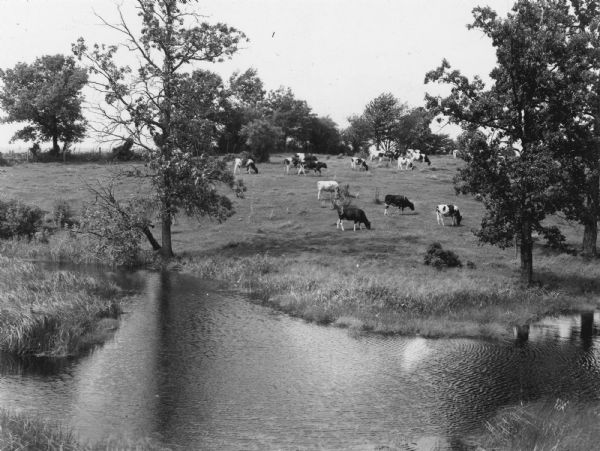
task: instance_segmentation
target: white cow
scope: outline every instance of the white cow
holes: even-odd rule
[[[334,181],[318,181],[317,184],[318,191],[318,195],[317,197],[320,201],[320,195],[322,191],[325,191],[330,193],[334,193],[339,193],[340,188],[338,182]]]
[[[397,166],[399,170],[410,170],[414,169],[414,167],[413,160],[409,158],[403,157],[399,157],[398,160],[398,166]]]
[[[241,158],[235,158],[234,163],[233,173],[234,175],[238,172],[242,172],[241,171],[242,164],[243,162]]]
[[[458,149],[455,149],[452,151],[452,155],[454,159],[456,159],[458,155],[459,151]]]
[[[381,162],[381,158],[384,156],[385,152],[384,150],[377,150],[376,146],[373,146],[369,147],[369,161],[372,162],[374,158],[378,158],[380,163]]]

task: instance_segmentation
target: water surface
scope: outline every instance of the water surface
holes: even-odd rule
[[[174,448],[195,449],[369,449],[387,445],[409,449],[458,448],[459,439],[476,430],[500,408],[528,401],[564,399],[584,409],[598,401],[600,394],[600,371],[596,320],[593,313],[548,320],[530,328],[527,340],[519,339],[496,342],[371,336],[356,336],[346,330],[309,324],[247,302],[244,298],[209,282],[178,274],[141,272],[116,279],[125,286],[139,290],[113,339],[84,358],[68,361],[22,361],[6,356],[0,359],[0,402],[3,407],[36,413],[70,424],[84,440],[97,440],[108,436],[151,437]]]

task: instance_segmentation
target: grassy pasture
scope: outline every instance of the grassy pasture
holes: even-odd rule
[[[183,270],[203,276],[221,279],[250,294],[254,300],[313,321],[377,331],[436,336],[495,336],[509,334],[512,325],[526,323],[545,314],[594,306],[600,289],[599,271],[595,262],[547,250],[540,244],[535,251],[534,268],[540,285],[529,289],[518,287],[518,263],[514,249],[503,250],[487,245],[479,245],[471,230],[479,227],[483,206],[473,198],[454,195],[452,179],[462,161],[448,156],[433,156],[431,167],[418,163],[414,171],[398,171],[394,165],[372,163],[368,172],[351,170],[349,158],[320,157],[329,166],[322,175],[285,173],[281,155],[273,155],[270,163],[259,164],[259,174],[239,174],[248,188],[244,199],[233,198],[236,212],[229,220],[221,224],[207,219],[180,218],[173,228],[173,246]],[[26,164],[0,169],[0,188],[5,195],[18,198],[50,211],[56,199],[67,200],[77,210],[90,195],[84,184],[105,179],[117,170],[133,170],[134,164],[51,164]],[[317,180],[334,180],[349,185],[351,194],[360,193],[353,203],[364,210],[372,225],[372,230],[353,231],[351,222],[345,222],[346,231],[336,229],[337,214],[328,200],[317,200]],[[425,249],[434,241],[457,253],[464,268],[440,270],[423,265]],[[453,203],[459,206],[464,218],[460,227],[441,226],[436,223],[435,206],[440,203]],[[387,194],[404,194],[415,203],[415,212],[407,210],[402,214],[390,206],[390,215],[384,216],[384,205],[374,202],[378,191],[380,201]],[[149,189],[132,176],[122,180],[117,192],[124,197]],[[582,237],[578,226],[555,219],[567,231],[569,244],[577,245]]]
[[[500,337],[510,335],[512,327],[548,314],[598,306],[600,270],[596,261],[546,250],[539,242],[534,254],[534,270],[539,284],[531,289],[518,286],[518,263],[514,250],[479,245],[471,230],[478,227],[484,209],[473,198],[453,195],[452,178],[462,161],[445,156],[432,157],[432,166],[418,165],[414,171],[399,171],[393,166],[373,164],[368,172],[351,171],[349,158],[321,157],[329,166],[322,176],[285,174],[281,155],[272,157],[272,162],[259,165],[260,174],[240,174],[248,188],[245,199],[234,199],[236,214],[223,224],[182,218],[174,225],[173,243],[182,270],[227,281],[230,285],[249,294],[252,300],[313,321],[375,332],[413,334],[435,337],[448,336]],[[0,168],[0,191],[6,196],[22,200],[50,211],[58,198],[70,202],[76,211],[90,196],[84,184],[106,179],[116,171],[136,167],[128,163],[113,165],[96,163],[66,164],[28,164]],[[542,424],[535,424],[529,415],[537,416],[537,409],[530,412],[507,412],[494,423],[485,437],[476,437],[474,442],[495,449],[531,449],[532,442],[540,449],[583,449],[594,439],[580,438],[580,416],[566,422],[562,410]],[[317,201],[316,180],[333,180],[350,185],[350,193],[360,193],[354,204],[365,210],[373,229],[353,232],[349,221],[344,232],[336,228],[337,215],[328,201]],[[0,439],[10,449],[21,449],[34,442],[61,443],[65,449],[86,449],[66,432],[52,432],[64,435],[52,439],[46,425],[4,411],[0,421],[11,422],[1,430],[12,435]],[[423,265],[424,250],[435,240],[458,254],[464,264],[471,260],[475,268],[436,269]],[[461,227],[437,226],[434,210],[437,203],[457,203],[464,217]],[[415,203],[416,211],[402,214],[393,209],[387,217],[383,215],[384,205],[375,203],[376,190],[381,201],[386,194],[404,194]],[[148,189],[133,177],[122,179],[118,192],[124,197]],[[66,241],[63,235],[51,239],[49,244],[4,245],[4,252],[23,253],[29,247],[55,246]],[[578,247],[581,237],[580,227],[552,217],[566,231],[568,243]],[[541,445],[538,438],[546,435],[548,425],[554,426],[561,421],[568,425]],[[567,448],[555,445],[568,436]],[[149,449],[132,446],[118,449]],[[584,426],[594,419],[584,418]]]

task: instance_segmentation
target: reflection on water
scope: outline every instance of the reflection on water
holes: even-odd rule
[[[79,361],[47,361],[44,365],[0,357],[0,403],[4,407],[34,412],[70,423],[86,440],[115,435],[155,438],[168,445],[197,449],[295,449],[300,448],[361,449],[384,445],[399,446],[405,444],[410,449],[455,448],[458,439],[482,426],[499,408],[525,401],[557,398],[585,402],[597,402],[600,392],[597,319],[593,313],[547,320],[516,333],[515,340],[499,343],[470,340],[439,340],[372,336],[352,337],[344,330],[307,324],[245,301],[240,296],[218,289],[214,284],[178,274],[160,273],[138,273],[119,280],[128,289],[135,287],[141,290],[112,340]]]

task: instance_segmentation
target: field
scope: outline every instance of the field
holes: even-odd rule
[[[282,162],[284,155],[273,155],[270,163],[259,164],[259,175],[239,174],[248,188],[244,199],[234,198],[236,213],[222,224],[206,219],[180,218],[174,226],[173,249],[180,257],[179,268],[203,276],[220,278],[251,294],[255,300],[311,320],[371,330],[435,336],[494,336],[508,334],[514,324],[522,324],[549,313],[594,306],[600,287],[596,262],[555,252],[538,243],[534,257],[534,269],[538,283],[534,288],[525,289],[518,286],[518,263],[514,248],[503,250],[487,245],[480,245],[471,230],[479,227],[483,206],[473,198],[454,195],[452,179],[462,161],[446,156],[432,156],[432,166],[418,164],[414,171],[399,171],[393,166],[372,164],[368,172],[351,171],[349,158],[320,157],[329,167],[322,175],[285,174]],[[100,163],[70,164],[30,164],[0,168],[0,188],[7,197],[18,198],[49,211],[58,198],[70,202],[76,211],[91,195],[85,186],[119,171],[130,171],[135,167],[129,164],[111,165]],[[337,214],[328,200],[317,200],[317,180],[336,180],[358,196],[352,202],[364,210],[372,225],[372,230],[352,231],[352,223],[346,222],[345,232],[336,228]],[[426,250],[433,241],[455,252],[464,264],[462,268],[439,270],[422,264]],[[459,205],[463,218],[461,227],[441,226],[436,223],[435,207],[439,202]],[[387,194],[404,194],[415,203],[415,210],[402,213],[392,207],[389,216],[384,216],[384,204],[375,202]],[[118,192],[123,198],[145,188],[135,177],[126,177],[120,183]],[[581,238],[578,226],[553,217],[563,227],[570,245],[577,246]]]

